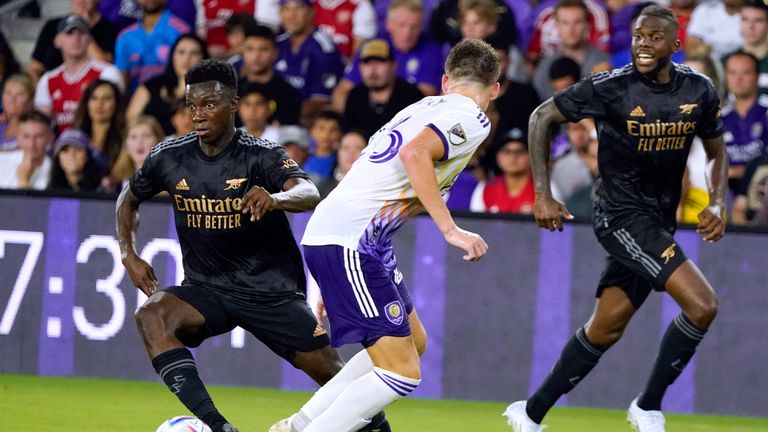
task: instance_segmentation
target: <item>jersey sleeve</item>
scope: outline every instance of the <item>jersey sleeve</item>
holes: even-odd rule
[[[39,81],[35,91],[34,100],[34,105],[36,109],[40,109],[45,111],[49,113],[52,109],[52,102],[51,95],[49,89],[49,80],[50,74],[45,72]]]
[[[585,118],[601,118],[605,116],[606,111],[602,101],[597,93],[592,77],[587,77],[554,96],[554,102],[558,109],[569,122],[576,122]]]
[[[443,144],[444,152],[441,161],[455,158],[467,153],[473,153],[477,147],[488,135],[490,131],[490,121],[483,112],[476,108],[466,105],[449,107],[426,125],[439,136]]]
[[[260,155],[260,163],[262,171],[266,180],[265,188],[271,193],[275,193],[281,191],[285,181],[292,177],[296,177],[309,179],[309,177],[298,165],[294,160],[290,158],[285,150],[282,146],[276,146],[265,150]]]
[[[716,138],[723,134],[723,124],[721,116],[719,99],[711,81],[706,80],[706,89],[703,100],[702,107],[702,115],[699,124],[697,134],[704,139]]]
[[[122,72],[130,72],[131,64],[129,58],[129,49],[128,44],[129,42],[126,36],[127,33],[122,33],[117,39],[115,44],[114,65]]]
[[[150,199],[157,194],[164,190],[164,185],[160,173],[162,155],[159,152],[154,154],[151,153],[145,160],[142,166],[130,177],[129,186],[133,194],[142,201]]]

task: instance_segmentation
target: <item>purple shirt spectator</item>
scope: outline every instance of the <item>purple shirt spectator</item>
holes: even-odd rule
[[[329,98],[341,75],[343,68],[341,56],[334,43],[329,37],[317,29],[312,35],[305,40],[296,53],[291,50],[291,36],[288,32],[277,37],[278,57],[275,64],[275,71],[300,92],[304,101],[314,97]]]
[[[756,158],[766,153],[766,146],[768,142],[768,96],[761,94],[743,119],[730,103],[722,109],[722,117],[724,132],[723,136],[727,147],[728,157],[730,166],[737,166],[744,165]]]
[[[452,210],[469,210],[472,197],[479,183],[477,179],[470,169],[464,169],[458,176],[455,182],[448,193],[448,198],[446,202],[447,207]]]
[[[379,37],[385,39],[392,48],[397,66],[396,76],[415,85],[422,83],[434,86],[438,91],[441,87],[441,77],[443,73],[444,56],[440,46],[428,39],[427,34],[422,34],[416,45],[411,51],[404,53],[395,48],[391,40],[385,33]],[[359,51],[346,68],[344,78],[357,85],[362,83],[359,67]]]
[[[8,123],[2,123],[0,126],[0,151],[7,151],[19,149],[18,148],[16,135],[10,137],[6,136],[6,131],[8,127]]]
[[[103,17],[122,28],[126,27],[131,24],[135,23],[141,15],[141,9],[138,5],[135,0],[100,0],[99,6],[99,10]],[[167,9],[182,20],[191,28],[195,28],[196,18],[196,6],[194,0],[168,0],[166,4]]]

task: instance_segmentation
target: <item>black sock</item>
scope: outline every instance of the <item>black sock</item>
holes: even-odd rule
[[[661,346],[650,377],[645,390],[638,401],[638,406],[644,410],[661,410],[661,401],[669,385],[671,385],[681,373],[694,354],[697,346],[704,336],[705,331],[699,329],[681,312],[669,325],[661,341]]]
[[[152,359],[152,365],[168,387],[188,409],[215,431],[219,430],[227,421],[217,410],[199,376],[194,359],[190,351],[185,348],[178,348],[163,353]]]
[[[540,424],[546,414],[561,396],[569,392],[586,376],[599,361],[600,357],[608,347],[598,346],[588,341],[584,328],[580,328],[565,346],[558,361],[550,374],[539,388],[527,402],[526,410],[529,417],[535,422]]]

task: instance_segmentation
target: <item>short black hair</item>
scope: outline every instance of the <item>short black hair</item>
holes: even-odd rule
[[[744,49],[740,49],[726,55],[723,59],[723,65],[727,66],[730,59],[734,57],[745,57],[749,59],[753,62],[754,68],[755,73],[759,74],[760,60],[753,54],[743,50]]]
[[[190,68],[185,75],[185,82],[187,85],[196,84],[212,81],[216,81],[222,84],[234,94],[236,94],[238,83],[237,75],[234,68],[231,64],[220,60],[208,59]]]
[[[252,13],[239,12],[232,15],[227,19],[224,25],[225,34],[229,34],[234,31],[239,29],[245,33],[247,29],[257,25],[257,23]]]
[[[320,120],[333,121],[337,122],[341,127],[343,118],[338,112],[328,109],[320,112],[314,120],[313,124]]]
[[[32,110],[21,114],[19,120],[19,124],[27,122],[36,122],[47,125],[50,129],[53,127],[53,123],[52,118],[40,111],[36,110]]]
[[[577,62],[569,57],[564,56],[555,60],[550,66],[548,71],[550,80],[556,80],[565,77],[571,77],[575,83],[581,79],[581,67]]]
[[[275,34],[269,27],[259,24],[244,27],[244,38],[246,39],[252,37],[266,39],[275,45]]]
[[[672,25],[675,30],[675,34],[676,36],[679,29],[679,22],[676,16],[672,10],[666,7],[657,4],[653,4],[645,7],[642,9],[639,16],[649,16],[658,18],[667,21],[668,25]]]

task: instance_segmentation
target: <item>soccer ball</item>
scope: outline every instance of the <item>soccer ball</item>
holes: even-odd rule
[[[163,422],[157,429],[156,432],[211,432],[210,427],[205,424],[202,420],[192,416],[177,416]]]

